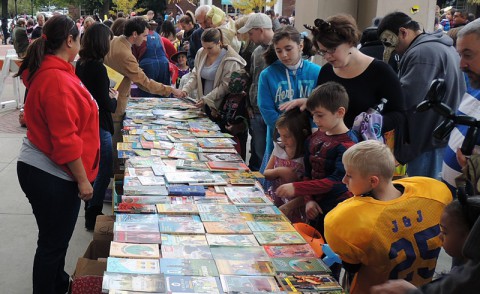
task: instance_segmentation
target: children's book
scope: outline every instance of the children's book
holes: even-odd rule
[[[272,204],[272,203],[267,197],[263,195],[253,196],[243,196],[231,195],[233,196],[228,195],[228,191],[227,194],[231,202],[236,205],[255,206],[262,206]],[[246,188],[244,187],[235,187],[238,188]],[[228,188],[232,188],[230,187],[226,187],[226,189]]]
[[[251,259],[247,260],[216,259],[215,260],[218,270],[218,272],[223,275],[247,275],[249,276],[254,275],[271,276],[275,275],[275,270],[274,270],[272,262],[268,261],[259,261]]]
[[[336,280],[332,276],[324,274],[281,274],[275,277],[281,286],[287,291],[299,292],[306,293],[330,293],[334,291],[340,291],[341,294],[342,288]]]
[[[166,221],[160,220],[159,223],[160,232],[170,234],[204,234],[205,232],[204,226],[201,222],[183,221]]]
[[[126,231],[114,231],[114,238],[113,240],[117,242],[130,243],[142,243],[155,244],[159,244],[162,242],[160,232],[156,232]]]
[[[117,214],[115,215],[116,219],[116,222],[120,223],[124,222],[129,223],[151,223],[159,225],[158,224],[158,219],[157,215],[149,214]]]
[[[121,243],[112,241],[110,247],[110,256],[114,257],[131,258],[160,258],[160,253],[158,244],[137,244]]]
[[[221,185],[225,185],[229,184],[227,182],[226,175],[223,173],[214,173],[212,174],[211,175],[212,181],[210,182],[190,182],[187,184],[192,185],[199,185],[208,186]]]
[[[201,148],[228,148],[232,149],[236,142],[229,138],[197,138],[197,141]]]
[[[239,154],[237,153],[231,153],[233,154],[227,153],[217,153],[219,154],[213,153],[206,153],[205,156],[210,160],[208,161],[225,162],[242,162],[243,160]],[[248,166],[247,169],[237,169],[240,170],[248,170]],[[244,166],[239,166],[242,167]]]
[[[110,81],[110,83],[109,87],[114,89],[117,90],[118,90],[118,88],[122,82],[124,78],[124,76],[110,67],[104,64],[105,68],[106,68],[108,77]]]
[[[150,150],[136,149],[134,151],[135,155],[143,157],[149,157],[151,154]]]
[[[198,160],[198,156],[194,153],[193,152],[183,151],[175,149],[171,149],[169,155],[168,153],[168,157],[172,158],[188,160],[192,161],[196,161]]]
[[[108,257],[107,262],[107,271],[115,273],[125,273],[148,274],[160,274],[160,268],[158,259],[140,259],[126,258]]]
[[[202,172],[199,171],[195,172],[181,172],[169,173],[165,173],[165,176],[167,180],[170,184],[177,184],[200,183],[213,183],[215,180],[212,174],[208,172]]]
[[[241,178],[235,178],[237,179],[231,178],[229,181],[231,185],[240,186],[254,186],[256,182],[256,180],[255,179]]]
[[[122,203],[130,203],[147,204],[151,204],[166,203],[170,203],[171,201],[170,197],[168,196],[148,196],[136,195],[132,196],[126,195],[121,195]]]
[[[154,173],[151,167],[136,167],[138,168],[131,167],[127,167],[126,170],[125,176],[129,176],[133,177],[137,176],[143,176],[147,177],[150,176],[154,176]]]
[[[179,159],[176,163],[176,168],[178,169],[182,169],[196,171],[208,171],[210,170],[206,164],[205,162],[195,161],[194,161]]]
[[[253,235],[249,234],[241,235],[211,234],[206,234],[207,240],[210,246],[257,246],[259,245],[257,241]]]
[[[208,245],[205,235],[180,235],[166,234],[162,234],[161,237],[162,243],[162,247],[166,246],[179,245],[204,246]]]
[[[219,205],[221,204],[197,204],[198,211],[204,213],[224,213],[229,214],[240,215],[240,213],[238,209],[235,205],[227,204]]]
[[[156,209],[155,205],[151,204],[130,203],[128,202],[122,202],[118,204],[114,207],[114,211],[118,213],[124,213],[143,214],[152,214],[156,213]]]
[[[261,245],[277,245],[306,244],[306,242],[302,236],[297,232],[253,232],[256,238]]]
[[[192,259],[213,259],[210,249],[209,245],[166,245],[162,244],[161,249],[161,253],[163,258],[171,258]]]
[[[156,165],[152,165],[151,169],[156,176],[165,176],[163,175],[167,172],[176,172],[176,168],[173,166],[168,165],[164,165],[154,164]]]
[[[247,221],[247,223],[250,228],[252,232],[266,231],[267,232],[296,232],[296,230],[290,223],[286,222],[261,222]]]
[[[178,204],[174,203],[172,204],[157,204],[157,212],[160,214],[198,214],[197,204],[182,204],[184,203]]]
[[[160,219],[160,221],[170,221],[185,222],[183,221],[197,222],[201,223],[201,220],[199,216],[197,215],[172,215],[162,214],[158,214],[157,223]]]
[[[168,156],[169,150],[165,149],[166,150],[158,149],[151,149],[150,151],[150,155],[152,156],[156,156],[162,158],[168,158]]]
[[[212,161],[208,161],[207,164],[211,171],[232,171],[245,170],[249,170],[248,166],[245,164],[241,162],[232,162]]]
[[[203,148],[202,151],[204,153],[226,153],[233,154],[237,152],[235,149],[229,148]]]
[[[198,293],[202,293],[217,294],[224,293],[221,287],[221,283],[219,277],[212,277],[190,276],[165,276],[167,293],[171,294],[190,293],[188,294]]]
[[[222,212],[215,213],[211,212],[200,212],[200,217],[203,223],[204,222],[227,222],[232,220],[232,215],[228,213]]]
[[[116,223],[115,221],[114,226],[114,231],[119,231],[140,232],[159,232],[158,225],[159,224],[153,223],[124,223],[126,222]]]
[[[275,268],[278,273],[290,273],[313,274],[325,274],[331,272],[327,265],[322,262],[320,258],[304,257],[286,257],[284,258],[272,258],[272,262]]]
[[[224,292],[231,293],[251,293],[274,292],[281,292],[274,277],[266,276],[257,276],[221,275],[220,277],[223,289]]]
[[[270,261],[271,259],[266,253],[262,246],[248,246],[250,247],[242,246],[215,246],[210,248],[214,259],[224,259],[243,260],[247,260],[252,259],[262,261]]]
[[[139,181],[140,181],[143,186],[154,186],[165,185],[165,181],[163,177],[161,176],[138,176]]]
[[[179,185],[171,185],[168,187],[169,193],[169,195],[174,196],[205,196],[205,189],[203,186],[199,186]]]
[[[264,222],[290,222],[289,219],[282,214],[268,214],[270,215],[262,214],[252,214],[242,213],[242,216],[245,221]]]
[[[121,290],[130,292],[131,291],[135,291],[153,293],[164,293],[165,289],[165,277],[161,274],[150,274],[146,275],[142,274],[128,274],[120,273],[104,272],[102,285],[102,289],[104,292],[109,291]]]
[[[290,257],[313,257],[311,258],[318,257],[315,253],[309,244],[303,244],[301,245],[294,245],[272,246],[264,246],[265,251],[269,256],[273,258]]]
[[[280,210],[276,207],[272,205],[258,206],[248,206],[238,205],[237,207],[238,209],[241,213],[252,214],[272,215],[277,214],[275,215],[280,215],[282,214]]]
[[[166,275],[187,276],[219,276],[219,274],[215,263],[213,259],[189,259],[167,258],[162,258],[160,261],[160,269],[161,273]]]
[[[204,222],[203,224],[207,233],[214,234],[250,234],[252,233],[248,226],[245,222],[241,221],[232,221],[228,222]]]

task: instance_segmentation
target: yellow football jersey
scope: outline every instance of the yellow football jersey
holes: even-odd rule
[[[396,199],[388,201],[380,201],[370,197],[355,196],[341,203],[326,215],[325,222],[325,239],[332,249],[346,262],[352,264],[362,264],[352,284],[351,293],[368,293],[371,286],[380,284],[390,279],[405,279],[418,286],[428,283],[432,278],[441,246],[439,221],[444,207],[452,201],[452,195],[446,185],[439,181],[430,178],[420,177],[413,177],[394,181],[394,184],[404,186],[404,194]]]

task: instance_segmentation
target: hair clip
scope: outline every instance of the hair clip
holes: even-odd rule
[[[333,26],[330,22],[326,21],[325,21],[322,19],[315,19],[314,24],[318,29],[318,30],[323,31],[328,33],[329,32],[336,32],[335,28]]]

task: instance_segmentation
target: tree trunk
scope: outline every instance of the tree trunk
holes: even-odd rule
[[[2,0],[2,18],[8,18],[8,0]]]
[[[101,14],[99,16],[102,21],[105,20],[104,17],[104,15],[106,15],[108,20],[109,14],[109,12],[111,0],[103,0],[103,3],[101,11],[100,10]]]

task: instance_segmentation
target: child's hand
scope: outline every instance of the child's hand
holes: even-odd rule
[[[275,167],[277,177],[281,179],[282,181],[286,183],[290,183],[294,182],[298,180],[298,178],[297,174],[294,169],[287,167],[277,167],[276,169]]]
[[[403,280],[390,280],[392,281],[388,281],[385,283],[380,285],[374,286],[370,289],[370,293],[375,294],[388,294],[405,293],[410,291],[408,290],[413,290],[417,288],[412,284],[407,281]]]
[[[295,196],[295,189],[293,185],[294,184],[288,183],[290,184],[284,184],[277,188],[275,192],[278,197],[287,198],[291,198]]]
[[[460,148],[456,150],[456,157],[459,164],[462,168],[466,166],[467,164],[467,159],[466,157],[462,152]]]
[[[316,218],[319,214],[323,214],[323,212],[322,210],[316,201],[308,201],[306,205],[306,212],[307,218],[312,220]]]

